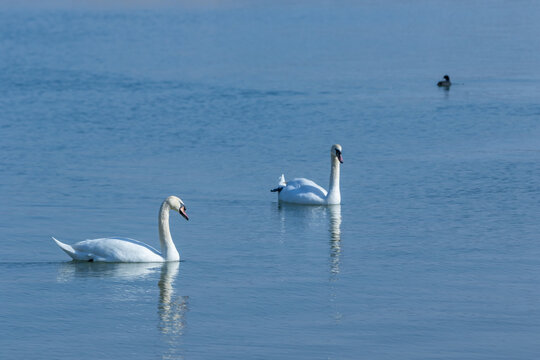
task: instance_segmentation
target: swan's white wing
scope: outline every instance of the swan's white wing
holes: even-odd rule
[[[77,260],[87,260],[109,262],[163,262],[164,260],[159,251],[152,247],[142,242],[133,239],[125,238],[101,238],[99,239],[85,240],[72,245],[75,252],[75,256],[68,254]]]
[[[324,204],[327,196],[327,191],[316,183],[308,179],[302,178],[297,178],[287,182],[285,187],[279,192],[279,200],[282,201],[292,203],[312,205],[320,205]]]

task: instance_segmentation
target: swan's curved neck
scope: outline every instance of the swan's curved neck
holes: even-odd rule
[[[164,259],[168,261],[172,261],[179,260],[179,254],[173,242],[169,226],[169,215],[170,207],[168,203],[164,202],[160,209],[158,221],[159,221],[159,235],[161,248],[161,252]]]
[[[330,178],[329,189],[326,200],[327,204],[340,204],[341,199],[340,192],[340,162],[335,156],[331,155],[331,169]]]

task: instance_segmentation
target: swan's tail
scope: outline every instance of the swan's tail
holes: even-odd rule
[[[286,186],[286,182],[284,176],[284,174],[283,173],[279,179],[278,187],[271,190],[269,191],[274,192],[279,192]]]
[[[59,247],[72,258],[77,261],[77,257],[75,249],[74,250],[72,246],[63,243],[53,237],[52,238]]]

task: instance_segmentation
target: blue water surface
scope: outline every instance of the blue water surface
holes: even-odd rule
[[[540,3],[533,1],[430,1],[294,2],[274,1],[178,2],[38,2],[3,2],[0,12],[0,359],[536,359],[540,351],[540,221],[540,51]],[[170,194],[183,198],[191,221],[173,215],[170,229],[183,260],[178,264],[120,264],[74,263],[50,240],[52,235],[67,243],[108,236],[132,237],[158,247],[157,214],[162,200]],[[327,188],[330,168],[329,149],[336,142],[343,146],[340,206],[307,207],[278,204],[272,189],[283,172],[286,178],[307,177]],[[435,86],[445,73],[454,81],[449,90]]]

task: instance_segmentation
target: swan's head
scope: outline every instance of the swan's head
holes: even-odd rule
[[[331,149],[331,156],[337,158],[337,160],[341,163],[343,163],[342,153],[342,149],[341,145],[337,144],[334,144]]]
[[[169,196],[165,201],[169,206],[171,210],[172,209],[179,212],[181,216],[185,218],[187,220],[189,220],[188,216],[186,212],[186,207],[181,199],[175,196]]]

